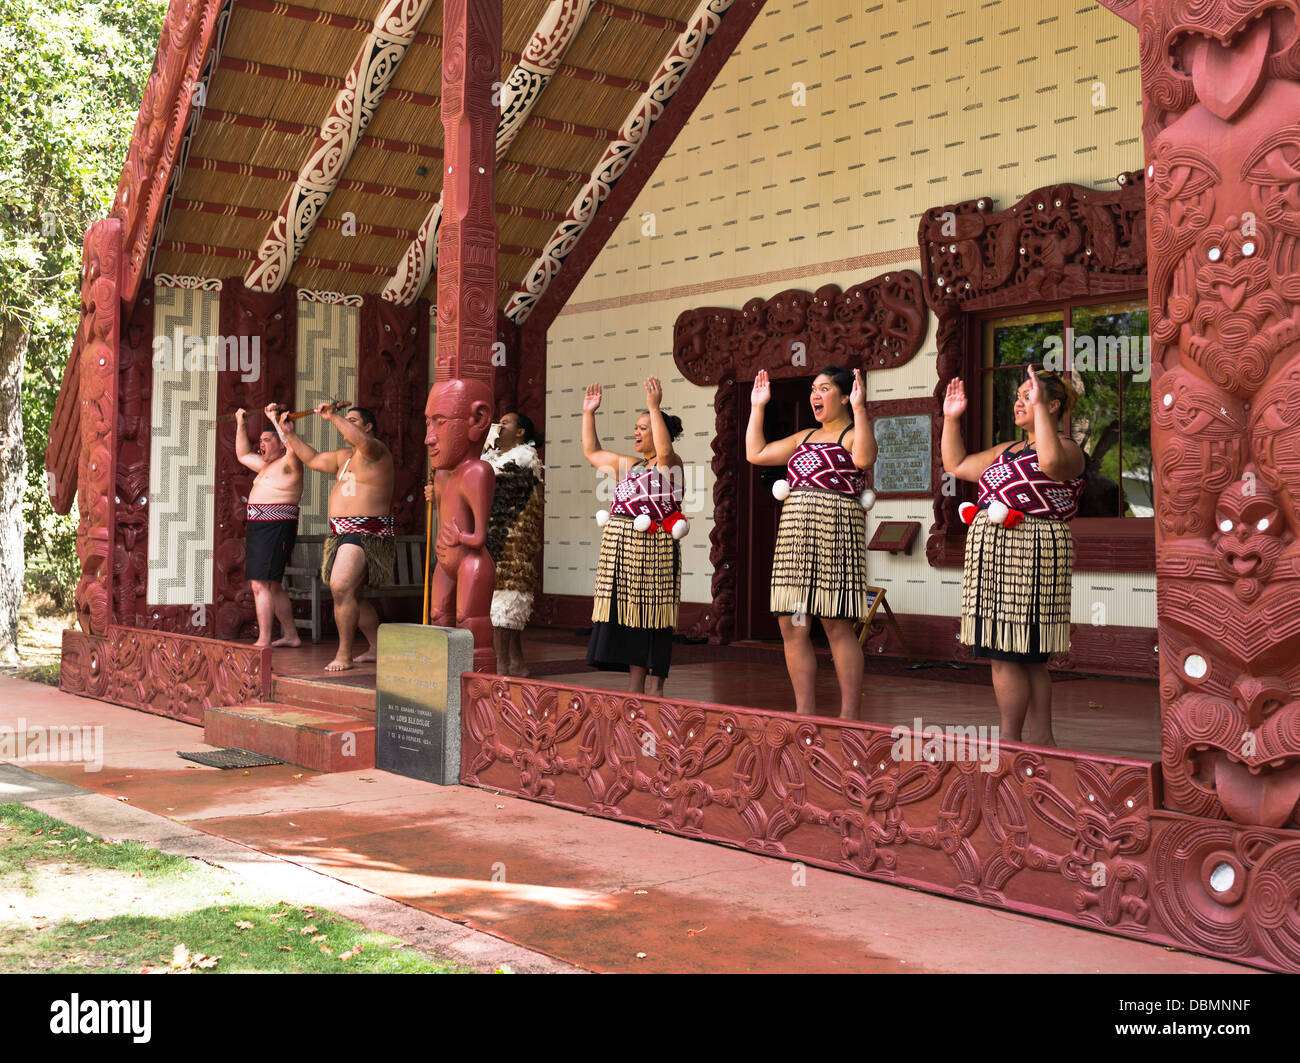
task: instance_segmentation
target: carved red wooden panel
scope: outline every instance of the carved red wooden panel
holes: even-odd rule
[[[393,454],[395,473],[392,509],[398,535],[423,533],[427,511],[423,488],[427,478],[427,459],[424,444],[424,407],[429,388],[429,305],[424,299],[407,306],[399,306],[372,294],[365,297],[361,313],[357,367],[356,403],[373,411],[378,419],[377,434]]]
[[[295,385],[297,304],[294,291],[287,289],[268,294],[249,290],[238,277],[224,280],[220,300],[220,333],[223,338],[238,338],[255,364],[251,372],[226,369],[218,374],[218,414],[229,414],[242,407],[248,411],[246,430],[255,453],[259,434],[270,425],[262,411],[269,402],[293,403]],[[256,613],[251,587],[244,576],[246,504],[255,474],[237,460],[234,441],[237,427],[233,421],[217,422],[217,457],[215,470],[213,620],[215,637],[225,639],[256,637]]]
[[[117,622],[126,626],[145,626],[147,611],[148,521],[151,413],[152,351],[154,316],[152,281],[145,283],[129,319],[124,323],[119,351],[118,447],[116,485],[117,500],[114,557],[114,574]]]
[[[769,299],[753,298],[740,310],[705,308],[686,310],[678,317],[674,332],[674,358],[685,379],[700,386],[715,386],[726,380],[753,380],[759,370],[766,370],[774,380],[807,376],[824,364],[838,364],[846,368],[883,369],[904,365],[920,350],[928,324],[919,274],[906,270],[879,276],[842,292],[837,285],[826,285],[816,291],[786,290]]]
[[[985,198],[931,208],[921,217],[919,239],[926,302],[938,318],[936,332],[938,381],[933,394],[939,402],[953,376],[971,380],[978,368],[975,350],[971,350],[969,314],[1091,295],[1130,293],[1145,286],[1147,251],[1143,174],[1139,171],[1120,175],[1117,191],[1097,191],[1068,183],[1036,189],[1007,210],[995,211],[993,199]],[[1108,533],[1094,539],[1076,532],[1076,569],[1151,570],[1153,559],[1149,533],[1143,528]],[[963,484],[956,495],[935,494],[934,521],[927,543],[927,558],[932,566],[961,567],[966,527],[956,515],[960,503],[973,497],[973,490]]]
[[[1182,866],[1180,846],[1210,852],[1193,834],[1170,835],[1171,822],[1153,845],[1154,766],[1148,763],[1003,743],[993,758],[990,746],[960,749],[956,734],[939,739],[879,726],[594,690],[551,682],[463,675],[461,781],[579,811],[824,867],[1135,938],[1221,955],[1221,937],[1182,917],[1182,884],[1200,871]],[[1241,829],[1225,824],[1211,849],[1237,848],[1239,861],[1253,863],[1251,888],[1259,901],[1246,942],[1233,952],[1234,958],[1266,967],[1300,971],[1294,900],[1300,886],[1294,842],[1244,838]]]
[[[93,223],[86,231],[83,244],[81,319],[79,329],[78,392],[80,448],[77,482],[78,511],[77,550],[81,573],[75,592],[76,615],[83,632],[103,635],[114,619],[113,568],[117,442],[118,360],[123,260],[122,223],[114,217]]]
[[[1250,826],[1300,828],[1300,443],[1300,216],[1296,159],[1300,157],[1300,45],[1295,5],[1245,2],[1188,4],[1157,0],[1142,5],[1140,20],[1151,258],[1152,408],[1165,803],[1169,809]],[[1289,917],[1273,907],[1250,917],[1294,927],[1294,901]]]
[[[183,135],[194,107],[203,105],[195,88],[216,33],[218,16],[225,0],[173,0],[163,21],[156,62],[147,82],[116,193],[111,216],[123,221],[125,262],[122,293],[127,308],[133,306],[146,273],[151,243],[172,173],[182,149]]]
[[[241,705],[269,699],[271,682],[271,650],[190,636],[115,626],[109,626],[106,637],[87,636],[72,630],[64,630],[59,685],[62,690],[202,725],[205,708]]]

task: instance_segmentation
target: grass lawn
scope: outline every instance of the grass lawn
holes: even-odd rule
[[[19,805],[0,803],[0,972],[79,972],[470,973],[468,969],[408,948],[395,938],[370,931],[327,910],[293,905],[264,895],[225,870],[193,859],[161,853],[136,842],[108,842]]]

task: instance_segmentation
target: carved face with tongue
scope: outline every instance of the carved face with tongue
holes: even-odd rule
[[[1166,714],[1163,757],[1166,786],[1182,808],[1202,815],[1225,816],[1241,824],[1279,828],[1300,823],[1300,701],[1293,700],[1281,678],[1243,676],[1234,683],[1231,699],[1193,692],[1177,699]]]

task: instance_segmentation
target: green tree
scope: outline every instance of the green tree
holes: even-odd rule
[[[166,0],[0,0],[0,475],[0,513],[23,515],[22,528],[13,520],[0,521],[0,660],[16,660],[18,615],[26,573],[69,603],[76,578],[74,517],[60,517],[51,512],[43,469],[50,419],[78,320],[81,241],[86,226],[109,211],[142,95],[157,47]]]

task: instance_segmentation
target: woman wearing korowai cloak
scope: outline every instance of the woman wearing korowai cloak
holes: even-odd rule
[[[331,534],[325,540],[321,578],[330,585],[340,649],[325,670],[340,671],[376,659],[378,619],[374,606],[360,597],[363,586],[381,587],[392,582],[396,553],[391,507],[394,478],[393,460],[387,447],[375,437],[376,418],[369,410],[354,406],[341,418],[330,403],[321,403],[316,413],[340,431],[348,448],[319,453],[295,434],[288,412],[280,418],[281,436],[306,467],[338,477],[330,492],[328,509]],[[369,651],[354,658],[351,650],[358,626],[369,642]]]
[[[1001,717],[1001,738],[1027,741],[1037,745],[1055,745],[1051,713],[1051,681],[1046,662],[1050,655],[1069,651],[1073,542],[1068,522],[1076,515],[1085,484],[1083,452],[1073,440],[1060,433],[1060,423],[1078,396],[1071,383],[1053,372],[1029,369],[1018,391],[1014,409],[1015,425],[1027,435],[1026,441],[1002,443],[974,455],[967,455],[959,427],[967,402],[961,378],[951,380],[943,402],[942,456],[945,472],[979,484],[979,502],[961,505],[961,518],[970,525],[965,550],[960,641],[972,647],[972,655],[991,659],[993,682]]]
[[[435,550],[437,559],[432,582],[431,623],[442,627],[458,626],[472,632],[475,671],[491,670],[493,663],[491,611],[495,566],[486,546],[494,485],[493,469],[479,457],[491,423],[492,394],[488,384],[472,379],[454,379],[435,385],[426,404],[426,440],[431,468],[435,470],[433,492],[439,522]]]

